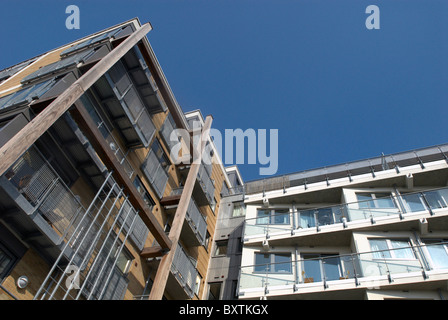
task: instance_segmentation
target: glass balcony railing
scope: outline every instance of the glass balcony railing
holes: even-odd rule
[[[245,229],[244,234],[245,238],[257,236],[266,236],[266,238],[275,233],[292,233],[300,229],[315,228],[319,231],[322,226],[338,224],[345,224],[356,221],[369,220],[373,223],[378,219],[385,217],[403,216],[410,213],[423,212],[428,212],[432,214],[434,210],[448,207],[448,188],[442,188],[418,192],[400,194],[399,196],[392,196],[369,200],[313,209],[299,210],[294,211],[287,209],[260,209],[257,214],[257,218],[250,218],[245,220]]]
[[[387,280],[392,283],[394,276],[414,276],[427,278],[429,271],[448,274],[448,242],[440,242],[434,244],[392,249],[342,255],[314,254],[304,254],[300,260],[291,260],[290,256],[277,263],[260,264],[241,267],[239,283],[240,293],[248,289],[258,288],[267,292],[271,289],[284,289],[284,286],[291,286],[296,292],[313,284],[322,285],[322,289],[332,285],[337,284],[344,280],[352,281],[356,286],[362,284],[374,286],[379,285],[379,281]],[[270,258],[273,262],[276,259]]]

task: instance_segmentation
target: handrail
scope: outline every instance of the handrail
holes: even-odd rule
[[[263,264],[247,265],[239,267],[239,290],[244,292],[245,289],[256,288],[264,289],[265,293],[269,292],[269,288],[273,286],[291,286],[295,292],[308,283],[313,282],[322,284],[325,289],[331,284],[327,281],[353,280],[357,287],[360,283],[359,279],[370,279],[367,281],[378,281],[385,277],[392,284],[394,275],[413,274],[411,275],[421,274],[423,279],[427,279],[428,275],[427,271],[435,270],[441,272],[448,273],[448,265],[444,266],[425,266],[422,260],[426,259],[430,253],[414,249],[428,248],[436,246],[447,246],[448,242],[441,242],[432,244],[415,245],[411,244],[407,247],[357,253],[353,253],[338,255],[330,255],[323,257],[308,259],[297,259],[283,262]],[[386,257],[385,252],[392,253],[390,252],[409,249],[413,257],[401,258],[394,258]],[[290,272],[273,272],[275,265],[284,265],[289,264]],[[320,263],[320,267],[312,267],[312,273],[307,272],[307,266],[303,263],[313,261]],[[329,274],[325,265],[330,261],[330,266],[338,266]],[[301,271],[303,272],[299,273],[298,265]],[[296,267],[294,270],[293,263]]]
[[[297,263],[305,261],[321,260],[326,259],[351,257],[363,254],[370,254],[387,252],[403,250],[408,249],[427,248],[427,247],[443,245],[448,245],[448,241],[441,241],[441,242],[429,244],[413,244],[408,247],[400,248],[395,248],[382,250],[368,251],[356,253],[338,254],[332,255],[328,255],[322,258],[304,259],[300,259],[292,260],[289,262],[267,263],[265,264],[256,264],[240,266],[240,268],[244,268],[273,265],[279,265],[287,263]],[[394,261],[417,260],[420,253],[413,252],[414,256],[418,256],[413,259],[409,259],[391,258],[387,260]],[[275,251],[270,253],[276,253]]]
[[[312,207],[304,209],[297,210],[294,212],[301,212],[314,210],[315,211],[332,208],[339,207],[348,206],[363,203],[367,203],[380,200],[390,199],[398,201],[398,197],[405,197],[410,195],[423,194],[429,192],[437,191],[442,190],[448,190],[448,187],[441,187],[439,188],[434,188],[417,191],[401,194],[397,196],[392,195],[390,196],[375,199],[344,203],[325,206],[319,207]],[[394,209],[394,207],[388,208],[376,208],[366,207],[365,209],[375,210],[388,209]],[[252,218],[248,218],[244,221],[249,221],[253,220],[260,219],[260,217],[256,217]],[[402,209],[398,206],[398,202],[396,202],[396,209]],[[372,194],[376,190],[372,189]],[[274,207],[269,209],[275,209]],[[289,212],[285,214],[290,214]],[[283,208],[278,208],[281,209]]]
[[[444,160],[448,162],[448,157],[444,154],[448,152],[448,144],[443,144],[392,154],[384,155],[333,165],[286,174],[270,178],[258,179],[245,182],[244,188],[246,194],[250,194],[281,189],[285,187],[290,187],[284,185],[285,181],[292,182],[294,186],[298,186],[297,181],[302,182],[306,188],[307,179],[317,180],[315,182],[325,182],[331,175],[344,173],[344,177],[351,179],[351,170],[362,170],[360,174],[364,174],[387,170],[395,168],[399,172],[399,168],[402,163],[408,165],[409,161],[415,161],[414,165],[421,164],[421,157],[431,157],[431,161],[440,160]],[[283,182],[281,187],[270,189],[266,189],[270,182],[275,181],[275,184],[278,184],[278,180],[282,180]],[[257,188],[262,190],[255,192],[250,192],[251,187]],[[389,168],[389,164],[393,164],[394,168]],[[390,161],[386,161],[389,157]]]

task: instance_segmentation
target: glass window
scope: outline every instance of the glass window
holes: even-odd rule
[[[307,210],[305,211],[300,211],[299,216],[300,214],[300,227],[305,228],[315,227],[315,214],[314,210]]]
[[[379,259],[383,258],[388,259],[415,259],[415,256],[411,247],[409,240],[382,239],[369,239],[370,246],[372,251],[377,251],[372,253],[374,259]]]
[[[320,258],[319,260],[320,255],[314,254],[305,254],[307,255],[303,255],[304,261],[303,259],[302,272],[303,281],[306,283],[318,282],[322,281],[321,273]]]
[[[440,190],[439,190],[424,192],[424,195],[431,209],[435,209],[447,207],[448,205],[448,189],[442,189]]]
[[[260,209],[257,210],[257,215],[256,224],[269,224],[270,218],[270,210]]]
[[[425,211],[426,209],[425,205],[424,205],[422,200],[420,194],[402,194],[401,197],[403,200],[407,212],[414,212]]]
[[[375,251],[373,253],[373,258],[377,259],[384,258],[391,258],[390,252],[387,250],[389,249],[386,240],[382,239],[373,239],[369,240],[371,251]]]
[[[161,146],[159,141],[156,139],[151,147],[154,153],[155,154],[164,170],[167,171],[169,170],[170,163],[168,158]]]
[[[321,225],[329,225],[334,223],[333,214],[332,209],[330,208],[320,208],[317,213],[317,218],[320,226]]]
[[[290,222],[290,220],[289,209],[277,209],[272,212],[273,217],[272,222],[274,224],[289,224]]]
[[[390,240],[390,243],[393,250],[392,253],[397,259],[414,259],[415,257],[414,255],[411,247],[409,241],[405,240]]]
[[[123,242],[119,241],[117,242],[116,242],[113,249],[112,248],[112,253],[111,257],[114,258],[112,259],[117,258],[117,262],[116,265],[120,270],[123,274],[127,274],[130,268],[133,258],[133,256],[129,253],[125,247],[124,246],[120,252],[119,253],[120,246],[121,248]]]
[[[448,242],[441,240],[436,240],[432,239],[430,240],[422,240],[426,245],[426,249],[429,254],[429,258],[431,265],[433,269],[444,269],[448,268]]]
[[[216,282],[218,283],[209,283],[209,291],[208,300],[218,300],[220,299],[220,295],[222,283],[220,282]]]
[[[273,271],[277,273],[291,273],[292,271],[291,256],[290,254],[274,254],[273,257],[274,260]]]
[[[254,271],[264,273],[262,272],[277,273],[292,273],[292,269],[291,254],[289,253],[255,253],[255,262]]]
[[[257,215],[256,224],[260,225],[261,224],[290,224],[290,218],[289,209],[258,209],[257,211]]]
[[[227,250],[228,240],[218,240],[220,241],[216,241],[215,256],[225,255],[227,254]]]
[[[255,264],[254,271],[257,272],[270,272],[270,254],[266,254],[256,253],[255,256]]]
[[[195,289],[194,291],[196,295],[199,295],[200,286],[202,279],[201,275],[199,274],[197,274],[195,285]]]
[[[151,208],[155,205],[155,202],[154,201],[147,190],[144,186],[141,180],[137,175],[134,180],[134,185],[137,189],[137,190],[141,195],[146,204]]]
[[[304,283],[321,282],[324,276],[326,280],[339,280],[342,274],[342,267],[341,263],[340,258],[332,254],[303,254],[303,263],[302,265],[303,269],[302,274]]]
[[[391,196],[391,193],[356,193],[357,199],[359,203],[359,208],[396,208],[395,202],[393,200]]]
[[[246,216],[245,215],[245,207],[244,203],[235,203],[233,208],[232,217]]]

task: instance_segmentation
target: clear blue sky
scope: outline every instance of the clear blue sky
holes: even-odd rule
[[[1,1],[0,19],[1,31],[0,69],[6,67],[71,41],[134,17],[139,17],[142,22],[150,21],[154,28],[148,36],[171,86],[184,111],[200,108],[204,115],[213,114],[215,129],[279,129],[279,168],[277,174],[282,174],[397,152],[448,142],[447,110],[448,94],[448,1],[444,0],[326,0],[255,0],[111,1],[18,1]],[[65,8],[70,4],[76,4],[81,10],[81,30],[65,29]],[[380,30],[367,30],[365,8],[372,3],[380,8]],[[258,179],[258,165],[241,165],[244,180]]]

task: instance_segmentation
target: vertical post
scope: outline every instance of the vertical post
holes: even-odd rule
[[[201,135],[200,141],[193,146],[199,159],[195,159],[191,165],[179,203],[173,220],[169,235],[172,245],[168,254],[162,257],[160,264],[157,271],[149,298],[149,300],[161,300],[165,290],[166,284],[171,268],[180,235],[185,218],[187,209],[192,195],[195,183],[201,164],[202,155],[212,122],[212,117],[207,115]]]

